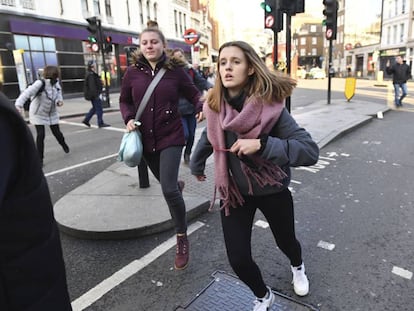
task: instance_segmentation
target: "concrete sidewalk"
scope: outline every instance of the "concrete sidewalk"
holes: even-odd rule
[[[55,217],[62,231],[79,238],[96,239],[118,239],[135,237],[159,232],[173,228],[173,224],[158,181],[150,174],[150,187],[145,189],[139,189],[137,168],[129,168],[123,163],[115,163],[81,186],[61,198],[54,206]],[[386,113],[389,109],[386,105],[369,102],[353,101],[349,103],[345,100],[332,100],[330,106],[324,101],[316,102],[300,110],[293,110],[292,114],[300,126],[308,130],[321,149],[339,136],[366,123],[376,117],[378,112]],[[183,164],[180,173],[180,179],[187,181],[183,194],[186,204],[188,221],[208,210],[213,187],[212,179],[207,183],[195,183],[187,167]],[[87,111],[90,104],[84,100],[77,98],[65,100],[65,104],[60,110],[61,118],[83,115]],[[105,111],[119,110],[118,101],[118,94],[111,94],[112,104]],[[213,168],[212,157],[210,157],[205,172],[213,176]],[[200,195],[199,187],[205,187],[204,195]],[[196,136],[201,133],[199,129]]]

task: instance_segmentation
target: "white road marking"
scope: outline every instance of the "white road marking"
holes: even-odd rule
[[[265,229],[269,227],[269,224],[265,221],[261,220],[257,220],[255,223],[256,226],[260,227]]]
[[[320,240],[317,245],[318,247],[328,250],[332,251],[335,247],[335,244],[330,243],[325,241]]]
[[[135,274],[155,260],[170,249],[176,245],[176,236],[174,235],[166,241],[141,258],[133,261],[118,271],[108,278],[104,280],[96,286],[72,302],[73,311],[81,311],[88,307],[100,299],[104,295],[117,286]],[[189,235],[204,226],[204,223],[198,221],[188,227],[187,234]]]
[[[97,162],[111,158],[112,158],[118,155],[118,153],[114,154],[113,154],[99,158],[81,163],[71,166],[65,168],[50,172],[45,174],[46,177],[61,173],[67,171],[84,166]]]
[[[59,120],[59,123],[71,125],[80,126],[86,129],[89,129],[82,123],[76,122],[72,122],[64,120]],[[108,127],[102,128],[100,129],[115,131],[121,132],[125,132],[125,128],[118,128],[110,126]],[[99,127],[91,124],[91,127],[89,128],[99,129]]]
[[[395,265],[392,269],[392,273],[393,273],[403,278],[410,280],[412,279],[413,274],[412,272],[396,266]]]

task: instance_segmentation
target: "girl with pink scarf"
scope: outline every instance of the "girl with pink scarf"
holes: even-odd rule
[[[204,172],[206,159],[214,152],[215,189],[214,200],[217,193],[220,197],[221,218],[226,248],[230,264],[237,275],[256,295],[253,311],[264,311],[269,310],[275,299],[270,287],[265,285],[260,270],[251,255],[251,234],[256,209],[260,209],[268,222],[278,246],[290,260],[293,277],[293,289],[298,296],[306,296],[309,291],[309,284],[302,259],[301,246],[295,235],[293,201],[288,187],[290,180],[290,167],[312,165],[317,162],[320,150],[307,131],[298,126],[284,106],[284,99],[290,96],[297,82],[287,76],[271,72],[250,45],[241,41],[233,41],[221,46],[218,59],[218,76],[215,85],[208,93],[203,111],[207,121],[207,126],[198,143],[190,163],[192,173],[200,182],[206,179]]]

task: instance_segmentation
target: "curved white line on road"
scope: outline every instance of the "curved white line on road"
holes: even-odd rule
[[[71,166],[58,170],[43,174],[47,177],[57,174],[67,171],[84,166],[97,162],[111,158],[112,158],[118,155],[118,153],[114,153],[116,154],[113,154],[103,157],[88,161]]]
[[[176,234],[141,258],[133,261],[118,271],[108,278],[104,280],[96,286],[72,302],[73,311],[81,311],[88,307],[100,299],[104,295],[117,286],[135,274],[155,260],[170,249],[176,245]],[[205,224],[199,221],[198,221],[188,227],[187,234],[189,235],[204,226]]]

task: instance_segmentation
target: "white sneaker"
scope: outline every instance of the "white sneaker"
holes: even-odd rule
[[[292,282],[294,291],[298,296],[304,296],[308,294],[309,290],[309,282],[307,277],[305,273],[305,267],[303,263],[300,266],[296,267],[291,266],[291,269],[293,274],[293,278]]]
[[[275,296],[270,287],[267,286],[268,290],[268,292],[264,298],[256,298],[254,302],[254,306],[253,311],[266,311],[270,310],[271,305],[273,304],[275,300]]]

